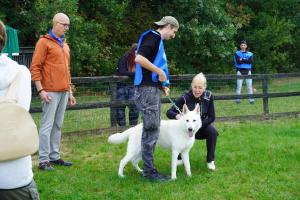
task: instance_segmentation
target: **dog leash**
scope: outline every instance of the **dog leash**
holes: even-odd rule
[[[179,108],[170,97],[171,96],[167,96],[168,100],[171,102],[172,106],[174,106],[177,111],[181,114],[183,114],[181,110]]]

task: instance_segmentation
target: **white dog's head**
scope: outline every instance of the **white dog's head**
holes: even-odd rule
[[[185,125],[185,131],[188,135],[190,137],[194,137],[195,133],[201,128],[202,124],[202,122],[200,116],[200,107],[198,103],[193,111],[189,111],[189,110],[185,103],[184,105],[183,108],[183,115],[180,119]]]

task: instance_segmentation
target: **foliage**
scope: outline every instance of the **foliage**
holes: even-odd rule
[[[299,71],[299,65],[297,59],[290,59],[295,55],[295,51],[299,54],[296,41],[299,37],[299,29],[296,25],[295,15],[299,13],[300,9],[299,1],[295,0],[281,1],[283,0],[264,1],[254,0],[250,1],[242,0],[232,0],[227,6],[229,13],[235,20],[236,24],[239,28],[236,35],[236,39],[237,45],[240,40],[248,40],[248,45],[254,54],[254,60],[255,73],[264,73],[288,72]],[[248,17],[249,21],[246,20]]]
[[[51,27],[51,19],[56,12],[63,12],[70,16],[71,28],[67,36],[68,41],[71,47],[72,65],[72,75],[79,76],[112,75],[115,71],[117,60],[126,52],[132,43],[136,42],[143,31],[152,27],[151,23],[158,20],[165,15],[172,15],[176,17],[181,25],[176,39],[166,42],[166,48],[171,73],[195,73],[201,71],[208,73],[230,73],[234,72],[233,61],[233,54],[237,49],[240,39],[246,39],[255,56],[254,68],[256,73],[269,72],[291,72],[300,71],[300,62],[298,58],[300,54],[300,5],[297,0],[276,0],[270,1],[250,0],[212,0],[208,1],[202,0],[150,0],[146,1],[126,0],[99,0],[95,1],[73,0],[30,0],[14,1],[2,0],[0,8],[0,18],[9,25],[19,30],[20,46],[34,46],[40,35],[46,33]]]
[[[170,14],[176,16],[176,13],[184,13],[177,17],[180,23],[180,27],[177,38],[173,41],[170,41],[170,45],[167,43],[168,58],[175,61],[176,67],[179,68],[181,73],[196,73],[201,71],[206,73],[217,72],[224,72],[232,69],[231,59],[232,55],[233,41],[232,39],[237,29],[233,25],[231,19],[225,11],[224,7],[222,2],[217,0],[208,1],[194,0],[188,1],[180,0],[175,3],[166,5],[165,11],[164,15]]]

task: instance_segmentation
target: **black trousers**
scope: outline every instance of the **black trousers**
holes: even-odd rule
[[[212,125],[208,125],[208,126],[204,128],[200,128],[197,133],[196,132],[195,138],[199,140],[206,140],[207,156],[206,155],[207,162],[209,162],[214,161],[215,153],[216,146],[218,133],[216,129]]]
[[[217,140],[218,133],[216,129],[212,125],[208,125],[207,127],[199,129],[195,136],[196,139],[199,140],[204,140],[205,138],[206,142],[207,154],[206,158],[207,162],[215,161],[214,160],[215,156],[215,152]],[[181,155],[180,156],[179,154],[178,159],[181,159]]]

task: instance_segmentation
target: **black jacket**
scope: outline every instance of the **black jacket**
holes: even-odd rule
[[[130,78],[134,78],[135,72],[129,72],[128,67],[129,69],[128,62],[128,54],[126,54],[122,56],[119,60],[117,68],[116,75],[121,76],[129,76]]]
[[[132,80],[134,79],[135,73],[136,72],[131,72],[129,71],[128,56],[130,55],[126,54],[119,59],[119,60],[116,72],[116,75],[121,76],[129,76],[131,81],[122,82],[118,82],[117,85],[118,88],[122,87],[133,86]]]
[[[186,104],[189,110],[194,110],[195,107],[197,103],[199,103],[201,111],[202,128],[206,128],[209,125],[214,122],[215,118],[214,102],[214,98],[211,92],[207,90],[203,92],[203,93],[199,98],[195,98],[191,91],[182,95],[175,103],[178,108],[182,111],[183,105]],[[167,112],[167,117],[170,119],[176,119],[176,115],[179,114],[179,113],[173,105]]]

